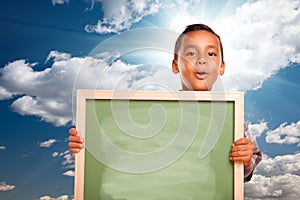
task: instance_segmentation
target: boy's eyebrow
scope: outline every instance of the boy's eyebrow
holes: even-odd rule
[[[218,51],[219,51],[219,48],[214,45],[209,45],[206,47],[211,48],[212,48]]]
[[[183,48],[185,49],[192,48],[196,48],[195,49],[199,47],[198,45],[188,45]]]
[[[201,48],[203,48],[199,45],[193,45],[192,44],[185,46],[184,49],[185,50],[189,48],[195,48],[196,49],[200,47]],[[204,48],[212,48],[216,50],[217,51],[219,51],[219,48],[214,45],[208,45]]]

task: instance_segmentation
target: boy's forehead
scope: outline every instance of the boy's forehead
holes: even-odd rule
[[[220,47],[220,43],[218,38],[214,34],[204,30],[198,30],[196,31],[192,31],[187,33],[183,35],[181,43],[181,47],[186,46],[192,46],[209,47],[213,47],[213,46],[219,49]]]

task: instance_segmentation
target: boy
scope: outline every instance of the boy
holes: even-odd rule
[[[174,58],[172,62],[172,72],[181,76],[182,90],[207,91],[211,90],[219,75],[223,75],[225,70],[225,63],[223,59],[223,49],[220,37],[210,28],[203,24],[195,24],[187,26],[187,27],[178,38],[175,45]],[[249,181],[257,164],[261,161],[262,156],[255,140],[251,140],[251,136],[246,125],[245,124],[244,137],[234,142],[232,146],[229,159],[234,162],[243,162],[244,166],[244,182]],[[83,148],[83,142],[75,128],[71,128],[69,131],[71,135],[69,138],[69,142],[70,152],[77,153]]]

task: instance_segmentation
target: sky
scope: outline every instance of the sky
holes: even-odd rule
[[[67,140],[69,128],[75,125],[75,89],[91,89],[158,90],[165,89],[177,91],[181,89],[179,77],[171,73],[171,66],[173,46],[177,36],[189,23],[205,23],[215,30],[221,37],[224,48],[225,74],[220,80],[224,91],[245,91],[245,119],[263,154],[263,158],[250,182],[245,184],[245,199],[295,199],[300,196],[300,83],[299,79],[300,69],[300,0],[258,0],[254,1],[188,0],[109,0],[38,0],[16,1],[2,0],[0,8],[0,109],[1,113],[0,152],[0,199],[11,200],[19,199],[62,200],[73,199],[74,158],[68,151]]]

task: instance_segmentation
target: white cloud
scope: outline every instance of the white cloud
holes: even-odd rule
[[[52,155],[52,157],[56,157],[60,155],[59,154],[58,152],[53,152]]]
[[[8,92],[6,89],[1,86],[0,87],[0,100],[7,99],[11,97],[12,93]]]
[[[76,89],[136,89],[145,84],[153,83],[163,85],[173,89],[179,84],[174,84],[174,76],[168,67],[156,66],[144,66],[127,64],[119,60],[113,61],[108,56],[104,58],[80,57],[69,57],[67,54],[51,51],[48,57],[54,57],[52,66],[41,71],[35,71],[34,67],[37,63],[28,63],[24,60],[18,60],[8,64],[0,69],[0,84],[5,90],[4,94],[0,89],[0,97],[4,97],[7,99],[16,97],[16,99],[11,105],[12,110],[22,115],[33,115],[41,118],[41,120],[52,123],[57,126],[65,125],[73,120],[73,116],[72,109],[75,103],[74,97]],[[113,62],[108,64],[105,62]],[[114,53],[112,56],[116,56]]]
[[[290,174],[300,175],[300,153],[298,153],[293,155],[289,155],[277,156],[273,158],[268,157],[267,155],[263,155],[263,159],[258,166],[255,173],[258,174],[268,177],[281,175]]]
[[[11,105],[13,110],[22,115],[34,115],[40,117],[44,121],[50,122],[58,126],[63,125],[70,121],[72,116],[72,112],[69,106],[72,103],[71,98],[70,91],[72,91],[73,83],[76,72],[75,68],[82,63],[75,58],[68,61],[58,61],[53,64],[53,66],[42,71],[34,71],[33,68],[36,64],[27,63],[23,60],[19,60],[8,64],[3,68],[0,69],[0,84],[6,89],[5,98],[11,98],[17,95],[26,95],[20,97]],[[0,89],[0,97],[4,97],[3,96]]]
[[[0,146],[0,151],[3,150],[7,149],[6,148],[5,146]]]
[[[245,184],[245,200],[264,199],[268,199],[293,200],[299,198],[300,194],[300,176],[291,174],[287,174],[285,175],[281,175],[277,176],[267,177],[260,175],[255,175],[253,176],[251,181],[250,182]]]
[[[267,155],[263,155],[263,159],[257,167],[253,177],[250,182],[245,184],[245,199],[286,199],[294,199],[300,195],[300,175],[300,153],[292,155],[277,156],[273,158],[268,157]]]
[[[61,157],[62,159],[62,167],[65,169],[74,169],[75,165],[75,155],[69,152],[69,150],[67,150],[63,152],[58,153],[60,152],[54,152],[52,153],[52,157]],[[63,175],[68,176],[74,176],[74,171],[70,170],[69,170],[65,172],[64,171]]]
[[[9,185],[5,182],[0,182],[0,191],[7,191],[12,190],[16,187],[13,185]]]
[[[68,53],[64,53],[60,52],[53,50],[55,51],[51,51],[47,57],[46,62],[50,60],[51,59],[53,59],[55,61],[60,61],[67,60],[71,58],[71,55]]]
[[[41,71],[34,71],[35,63],[28,63],[24,60],[18,60],[8,64],[3,68],[0,69],[0,83],[3,89],[5,87],[5,94],[0,89],[0,97],[8,99],[8,98],[12,98],[17,95],[18,98],[13,102],[11,106],[14,111],[22,115],[34,115],[39,117],[44,121],[50,122],[57,126],[64,125],[72,120],[72,96],[74,81],[78,71],[83,65],[87,65],[92,75],[99,73],[94,73],[93,70],[99,70],[99,68],[93,67],[93,65],[97,65],[97,61],[87,58],[72,58],[68,59],[67,60],[62,60],[54,61],[52,66]],[[95,83],[89,83],[88,80],[95,80],[95,78],[91,79],[87,78],[85,86],[92,85]],[[60,56],[56,55],[56,59]],[[51,51],[49,55],[53,54]]]
[[[53,99],[39,99],[39,97],[35,97],[29,96],[25,96],[21,97],[14,101],[11,105],[12,109],[22,115],[32,115],[37,116],[41,118],[41,120],[45,121],[50,122],[57,126],[64,125],[71,120],[70,111],[71,110],[67,110],[68,104],[67,106],[65,102],[59,102],[60,100],[59,99],[55,100],[52,96]],[[69,113],[69,116],[64,115]],[[65,110],[62,109],[67,109]]]
[[[43,147],[48,148],[52,146],[56,141],[57,143],[57,140],[53,139],[48,139],[50,140],[44,141],[39,143],[39,147]]]
[[[63,167],[68,169],[70,168],[74,168],[75,160],[75,155],[69,152],[69,150],[67,150],[65,151],[60,153],[56,152],[55,152],[51,155],[54,157],[58,156],[63,158],[62,165]]]
[[[69,200],[70,199],[68,195],[62,195],[60,196],[55,198],[55,197],[46,196],[40,197],[40,200]]]
[[[263,122],[261,122],[258,124],[249,124],[248,126],[250,133],[251,131],[252,136],[256,138],[256,137],[260,137],[261,135],[264,131],[268,130],[267,122],[261,121]]]
[[[69,0],[52,0],[52,5],[55,6],[57,4],[61,5],[69,3]]]
[[[267,134],[266,138],[265,138],[267,143],[288,144],[286,145],[293,144],[298,144],[296,145],[300,146],[300,121],[299,121],[295,123],[291,123],[289,126],[287,123],[282,123],[279,127],[274,130],[268,131]]]
[[[216,31],[222,38],[224,45],[226,68],[225,74],[223,81],[226,88],[232,90],[248,90],[260,88],[263,82],[281,69],[286,67],[292,62],[300,63],[300,43],[299,39],[300,31],[300,1],[294,0],[278,0],[275,5],[273,0],[260,0],[258,1],[248,1],[236,10],[235,14],[229,17],[216,21]]]
[[[69,150],[67,150],[58,154],[60,155],[58,156],[63,156],[70,153]]]
[[[162,4],[157,0],[128,0],[130,1],[122,0],[112,0],[108,1],[104,0],[93,0],[93,2],[100,2],[102,5],[102,10],[104,15],[102,20],[98,20],[98,23],[95,25],[86,25],[85,30],[89,32],[95,32],[103,34],[110,33],[118,33],[124,30],[128,30],[133,24],[138,22],[144,17],[152,14],[157,13]]]
[[[64,173],[62,174],[66,176],[74,177],[75,172],[71,170],[68,171]]]
[[[74,155],[68,152],[69,153],[64,154],[63,157],[64,161],[63,159],[62,165],[66,168],[74,168],[75,160],[75,159]]]

